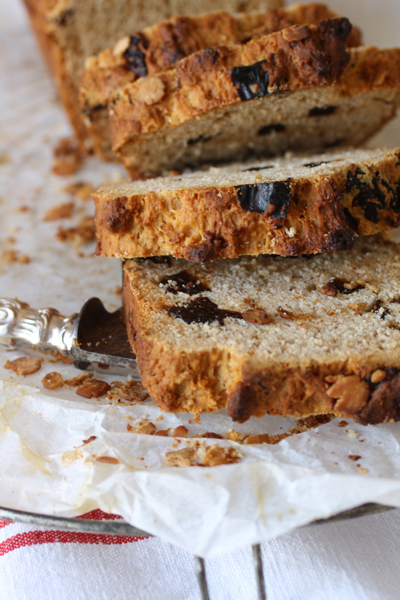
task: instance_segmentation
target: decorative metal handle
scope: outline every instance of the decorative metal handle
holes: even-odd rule
[[[65,354],[69,355],[73,344],[75,322],[77,318],[77,314],[67,317],[62,316],[58,311],[52,308],[46,308],[37,310],[30,308],[28,304],[12,299],[0,298],[0,348],[12,348],[24,346],[32,346],[41,351],[47,351],[53,349],[58,350]]]

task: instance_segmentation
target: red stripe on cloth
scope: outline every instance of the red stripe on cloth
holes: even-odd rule
[[[10,521],[0,520],[0,529],[6,527],[6,526],[11,524],[11,522]]]
[[[124,536],[104,535],[83,533],[56,531],[34,531],[27,532],[13,536],[0,544],[0,557],[12,551],[22,547],[30,546],[49,543],[70,543],[89,544],[118,545],[140,541],[149,538],[134,536]]]
[[[118,520],[122,519],[122,517],[118,515],[113,514],[105,513],[99,509],[94,510],[84,514],[77,517],[75,517],[79,519],[102,520]]]

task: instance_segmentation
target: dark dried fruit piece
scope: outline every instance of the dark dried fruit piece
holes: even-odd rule
[[[273,182],[256,185],[242,185],[236,187],[238,197],[242,210],[260,213],[277,219],[281,219],[287,216],[290,204],[291,194],[291,179],[285,181]]]
[[[28,357],[22,357],[16,359],[12,361],[7,361],[4,366],[5,368],[13,371],[20,375],[25,376],[37,372],[41,367],[43,360],[42,358]]]
[[[189,139],[187,143],[190,146],[200,142],[206,142],[212,139],[217,136],[209,136],[199,135],[198,137]]]
[[[323,294],[328,296],[335,297],[337,296],[338,292],[333,282],[328,282],[328,283],[322,286],[319,291]]]
[[[176,274],[164,277],[159,283],[167,286],[165,291],[175,294],[181,292],[192,296],[206,291],[210,291],[209,287],[202,283],[194,275],[185,270]]]
[[[77,394],[85,398],[89,399],[93,397],[98,398],[105,395],[111,388],[108,383],[97,379],[93,379],[86,382],[82,385],[76,390],[76,394]]]
[[[60,388],[63,384],[63,378],[60,373],[56,372],[51,372],[47,374],[46,374],[42,380],[42,384],[44,388],[48,389],[53,390]]]
[[[363,210],[365,218],[377,224],[380,219],[380,211],[386,208],[387,204],[387,189],[383,190],[380,186],[382,183],[379,178],[367,174],[358,167],[354,173],[350,172],[348,174],[346,184],[346,191],[350,194],[356,192],[351,203],[353,207],[359,207]],[[395,191],[391,190],[393,193],[393,199],[397,200]]]
[[[135,35],[130,36],[130,41],[129,46],[123,54],[123,56],[127,63],[128,68],[134,72],[139,77],[145,77],[148,73],[146,62],[146,57],[142,49],[146,49],[148,46],[148,42],[140,32]]]
[[[348,295],[365,288],[365,282],[349,282],[343,279],[337,278],[332,278],[329,282],[320,288],[320,293],[330,296],[336,296],[338,292]]]
[[[380,299],[377,299],[370,311],[379,315],[381,319],[385,319],[390,313],[390,312],[389,308],[385,307]]]
[[[266,65],[265,61],[260,61],[252,65],[233,68],[231,76],[233,84],[237,89],[239,96],[242,101],[246,101],[263,97],[269,94],[268,88],[269,82],[269,73],[265,69]]]
[[[220,325],[224,325],[224,319],[228,317],[242,319],[242,314],[239,312],[221,309],[212,301],[208,298],[201,296],[190,301],[186,306],[173,306],[166,309],[168,313],[182,320],[187,323],[211,323],[217,320]]]
[[[267,125],[262,127],[258,130],[257,135],[267,135],[273,132],[279,133],[280,132],[284,132],[286,129],[285,125],[278,123],[273,124]]]
[[[309,114],[310,117],[328,116],[334,114],[336,111],[338,107],[336,106],[324,106],[322,107],[316,107],[312,109],[310,109]]]

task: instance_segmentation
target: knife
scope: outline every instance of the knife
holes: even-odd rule
[[[121,318],[121,308],[110,314],[98,298],[90,298],[78,313],[65,317],[53,308],[33,309],[27,304],[16,299],[0,298],[0,349],[33,349],[40,352],[59,351],[65,356],[72,358],[75,367],[82,370],[87,369],[123,373],[128,372],[136,381],[140,379],[134,354],[129,343],[125,327]]]

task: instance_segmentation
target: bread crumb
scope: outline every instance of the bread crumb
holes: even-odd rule
[[[120,462],[117,458],[108,456],[103,456],[95,458],[97,459],[95,460],[100,463],[113,464],[119,464]]]
[[[154,435],[156,431],[156,426],[151,422],[147,421],[138,427],[134,428],[134,433],[136,433],[148,435]]]
[[[8,250],[4,252],[4,258],[6,262],[10,264],[13,263],[28,264],[32,261],[31,260],[27,255],[22,254],[21,255],[19,251],[13,250]]]
[[[120,403],[123,401],[132,404],[139,402],[143,402],[150,398],[149,395],[140,382],[136,381],[114,381],[110,383],[111,388],[107,395],[107,399]]]
[[[361,457],[362,456],[356,455],[349,455],[348,458],[353,461],[358,461]]]
[[[56,372],[50,372],[43,377],[42,382],[43,387],[47,389],[54,390],[59,388],[63,386],[63,378],[60,373]]]
[[[74,387],[76,387],[80,385],[89,379],[93,378],[94,374],[92,373],[85,373],[77,376],[68,380],[63,381],[65,384]]]
[[[342,420],[338,423],[338,427],[342,428],[347,426],[348,424],[348,422],[344,420]]]
[[[360,467],[358,470],[359,473],[361,474],[365,474],[369,471],[365,468]]]
[[[229,448],[222,447],[217,444],[208,447],[201,462],[202,466],[213,466],[236,463],[243,458],[243,454],[239,451],[234,448],[229,447]]]
[[[197,458],[197,454],[195,448],[184,448],[180,450],[167,452],[165,456],[167,466],[182,467],[191,466]]]
[[[77,142],[71,138],[62,138],[53,150],[54,158],[55,158],[52,170],[53,173],[60,176],[67,176],[75,173],[83,166],[83,156],[80,151]]]
[[[346,431],[347,435],[351,438],[357,438],[358,436],[357,432],[355,430],[351,429],[347,429]]]
[[[72,202],[68,203],[61,204],[50,209],[46,214],[43,221],[50,221],[68,218],[72,216],[74,205]]]
[[[67,229],[60,227],[57,233],[57,239],[62,242],[72,242],[76,248],[82,245],[92,242],[96,239],[94,217],[90,216],[84,216],[77,226]]]
[[[30,357],[21,357],[11,361],[7,360],[4,366],[4,368],[11,370],[20,375],[24,376],[32,374],[40,370],[43,360],[42,358]]]
[[[174,437],[182,437],[186,438],[188,434],[188,429],[182,425],[177,427],[173,430],[172,435]]]
[[[95,440],[96,438],[97,440],[97,436],[91,435],[88,439],[84,439],[82,442],[84,446],[85,445]]]
[[[246,437],[246,436],[240,433],[233,429],[231,429],[226,431],[226,439],[239,443],[243,443]]]
[[[90,200],[91,196],[95,189],[89,182],[77,182],[69,185],[62,189],[64,192],[73,196],[83,201]]]
[[[85,398],[90,399],[94,397],[99,398],[105,395],[109,390],[110,386],[107,382],[96,379],[92,379],[87,381],[77,388],[76,393],[78,395]]]

